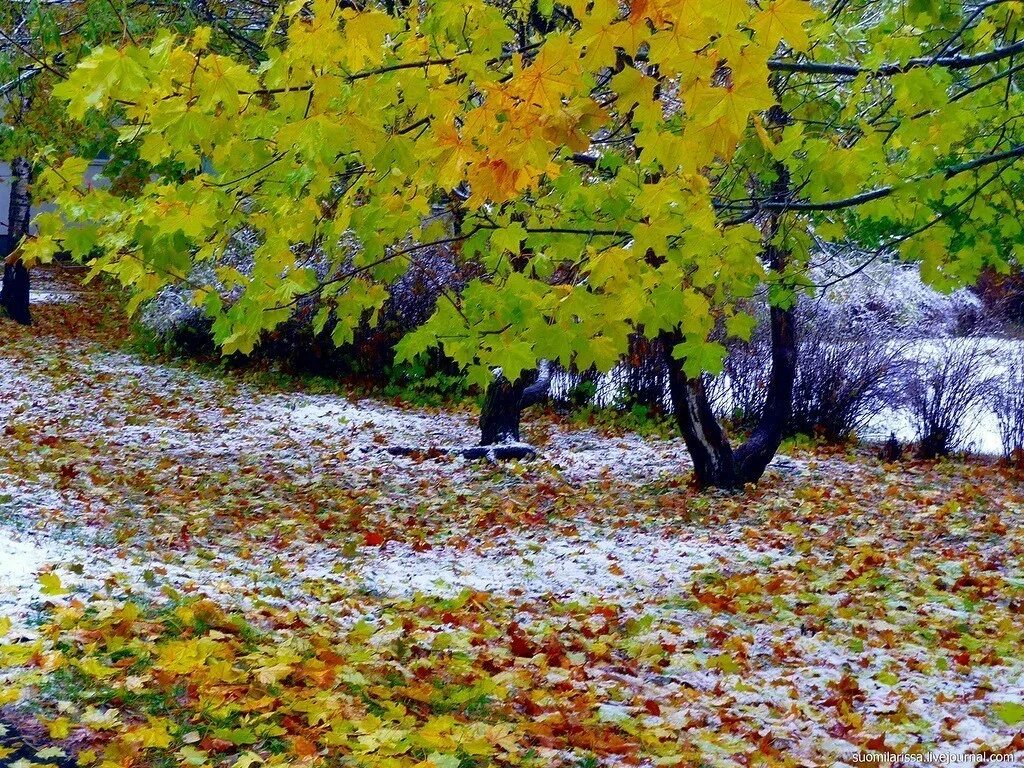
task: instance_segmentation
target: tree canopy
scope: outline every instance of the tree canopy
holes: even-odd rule
[[[719,370],[725,350],[716,328],[745,337],[755,321],[744,310],[752,296],[765,296],[776,306],[791,305],[823,243],[849,244],[918,261],[929,282],[943,288],[971,281],[986,264],[1004,268],[1024,243],[1019,222],[1024,103],[1018,87],[1024,7],[1015,2],[839,2],[705,0],[574,0],[564,5],[442,0],[402,7],[296,0],[279,8],[282,39],[265,39],[258,57],[214,51],[209,27],[183,35],[167,29],[149,43],[97,46],[53,91],[75,121],[105,118],[114,129],[110,152],[130,159],[136,183],[98,190],[81,183],[88,156],[46,151],[40,187],[61,209],[39,217],[40,235],[22,248],[27,260],[45,260],[65,249],[132,289],[134,307],[173,281],[191,283],[225,351],[248,351],[306,295],[320,299],[319,328],[332,321],[336,341],[346,341],[355,326],[374,317],[413,254],[438,243],[455,244],[482,269],[459,295],[447,295],[428,322],[405,338],[399,351],[408,357],[436,345],[484,381],[494,365],[513,378],[542,359],[607,369],[626,351],[629,334],[675,332],[687,375]],[[251,269],[227,259],[229,237],[245,227],[259,235]],[[456,221],[434,214],[441,205],[457,209]]]

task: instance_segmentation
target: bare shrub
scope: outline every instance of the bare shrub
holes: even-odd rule
[[[981,340],[968,338],[952,338],[939,341],[916,361],[908,378],[906,389],[906,402],[919,442],[918,456],[928,459],[947,455],[962,446],[963,440],[976,426],[993,389],[994,376],[986,372],[986,363],[990,362],[991,352]]]
[[[284,363],[289,368],[320,374],[358,375],[379,384],[395,376],[394,349],[400,338],[427,320],[441,295],[457,295],[474,274],[477,265],[463,261],[453,249],[444,246],[416,249],[408,258],[408,268],[386,286],[389,296],[372,324],[368,313],[349,334],[340,334],[344,342],[337,345],[331,335],[337,323],[332,317],[318,333],[313,320],[323,305],[317,292],[298,298],[290,318],[262,337],[253,357]],[[174,351],[189,353],[203,349],[214,352],[212,324],[202,309],[192,303],[193,289],[186,283],[169,285],[144,307],[142,325],[167,341]],[[254,232],[244,229],[233,235],[221,259],[244,275],[251,275],[260,240]],[[292,247],[298,264],[313,269],[320,281],[330,280],[331,263],[321,247],[298,245]],[[208,264],[198,265],[189,283],[213,285],[228,306],[240,297],[240,287],[224,288]],[[428,371],[455,375],[459,370],[438,353],[434,351],[423,356]],[[348,236],[339,247],[355,254],[360,246]],[[411,365],[407,375],[421,379],[424,374]]]
[[[733,341],[727,344],[728,353],[724,361],[723,374],[713,378],[709,377],[707,382],[709,395],[714,412],[729,423],[733,428],[744,430],[752,428],[760,417],[764,407],[770,373],[771,347],[770,334],[766,312],[760,319],[748,342]]]
[[[616,399],[617,406],[629,409],[639,406],[653,413],[665,413],[669,407],[667,395],[668,389],[668,369],[665,363],[662,343],[658,340],[650,340],[637,334],[630,337],[628,353],[617,371],[619,378],[619,393]]]
[[[897,403],[903,378],[910,362],[907,356],[908,342],[890,342],[879,327],[869,324],[850,327],[842,325],[829,305],[808,301],[801,305],[798,339],[798,362],[789,432],[819,435],[829,441],[841,442],[866,427],[873,416],[883,409]]]
[[[990,400],[992,408],[996,416],[1004,457],[1019,463],[1024,463],[1024,349],[1019,349],[1004,358],[1005,369],[993,387]]]
[[[789,434],[804,433],[818,435],[832,441],[841,441],[865,427],[874,414],[896,402],[908,360],[906,354],[909,343],[889,343],[886,327],[875,323],[850,323],[845,315],[846,308],[822,301],[803,300],[797,312],[797,368],[793,402],[793,414],[788,428]],[[707,381],[714,411],[740,430],[754,427],[763,409],[771,368],[771,342],[768,322],[765,315],[760,320],[750,341],[730,344],[723,375]]]
[[[556,363],[551,363],[552,381],[550,398],[571,410],[580,409],[594,404],[596,398],[601,375],[597,368],[593,366],[581,371],[574,366],[566,367]]]
[[[725,374],[713,375],[705,373],[703,379],[706,394],[713,413],[720,420],[729,421],[731,417],[730,382]]]

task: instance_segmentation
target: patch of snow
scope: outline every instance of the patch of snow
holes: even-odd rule
[[[36,537],[28,536],[4,527],[0,527],[0,617],[9,618],[17,631],[27,629],[26,619],[30,604],[38,593],[37,576],[46,565],[60,560],[60,555],[49,545]]]
[[[612,534],[592,529],[572,538],[544,535],[513,535],[496,539],[489,548],[474,552],[452,547],[418,551],[406,545],[390,544],[367,561],[360,575],[365,587],[389,595],[427,594],[450,597],[465,589],[532,598],[551,596],[569,600],[608,599],[623,604],[646,601],[657,595],[675,596],[687,591],[696,572],[715,562],[734,569],[748,563],[779,559],[780,553],[755,551],[741,545],[715,543],[696,537],[667,535],[664,531]],[[329,572],[330,559],[320,566]]]
[[[30,290],[30,305],[43,304],[70,304],[80,302],[80,294],[74,292],[54,290]]]

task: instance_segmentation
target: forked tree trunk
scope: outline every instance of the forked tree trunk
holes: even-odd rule
[[[674,346],[683,340],[679,334],[663,334],[662,339],[663,352],[669,372],[669,389],[675,418],[694,465],[694,474],[697,484],[703,488],[710,487],[731,488],[737,485],[733,450],[725,431],[713,413],[702,376],[690,379],[683,370],[683,360],[676,359],[672,353]]]
[[[736,450],[735,455],[738,477],[741,483],[753,482],[759,479],[776,453],[785,435],[785,430],[792,416],[792,402],[797,363],[797,351],[795,333],[795,310],[772,307],[770,313],[772,348],[772,365],[768,391],[763,412],[756,426],[745,443]]]
[[[675,417],[694,464],[694,481],[701,488],[737,489],[760,478],[781,444],[792,410],[792,397],[797,358],[794,330],[795,314],[792,309],[771,308],[772,366],[768,393],[760,419],[746,442],[734,450],[724,429],[713,413],[702,377],[689,378],[683,370],[683,361],[672,356],[672,348],[682,340],[678,335],[664,335],[665,358],[669,369],[669,385]]]
[[[737,489],[760,478],[781,444],[792,413],[792,402],[797,362],[794,309],[773,306],[770,310],[771,342],[771,373],[763,411],[747,442],[733,450],[725,431],[714,416],[702,378],[690,379],[683,370],[683,361],[675,358],[671,351],[682,339],[678,333],[663,338],[666,362],[669,369],[669,385],[676,419],[693,461],[696,485],[703,488]],[[773,214],[768,219],[762,232],[765,244],[763,259],[778,276],[785,273],[789,254],[773,244],[779,225],[779,214]],[[778,176],[772,187],[772,196],[779,200],[787,199],[789,192],[789,174],[781,163],[776,166]]]
[[[29,303],[29,293],[30,287],[29,272],[20,259],[16,259],[12,262],[7,258],[28,232],[31,213],[31,163],[26,157],[16,157],[11,164],[11,180],[10,201],[8,213],[8,235],[6,241],[7,247],[1,252],[4,259],[4,270],[2,288],[0,292],[0,304],[9,316],[17,322],[26,325],[31,323]]]
[[[522,374],[517,381],[511,382],[498,372],[487,389],[481,409],[480,419],[481,445],[491,445],[520,442],[520,425],[522,410],[546,399],[550,386],[551,377],[550,366],[544,364],[537,371]]]

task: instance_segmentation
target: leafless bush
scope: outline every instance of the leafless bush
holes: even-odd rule
[[[895,402],[908,361],[906,355],[907,343],[895,344],[889,342],[884,327],[878,324],[850,324],[842,313],[845,309],[825,302],[806,300],[801,302],[797,314],[797,368],[790,433],[808,433],[839,441],[864,428],[872,417]],[[762,317],[749,342],[731,344],[723,376],[708,380],[709,392],[715,412],[740,429],[751,428],[761,416],[771,368],[771,341],[767,317]]]
[[[649,340],[637,334],[629,338],[629,351],[618,371],[620,390],[616,399],[619,406],[629,408],[640,406],[655,412],[665,412],[668,407],[668,369],[665,363],[662,343],[658,340]]]
[[[753,427],[763,411],[770,374],[771,344],[767,322],[759,322],[748,342],[730,344],[727,356],[724,361],[724,375],[716,378],[712,391],[714,409],[734,427],[742,430]]]
[[[598,386],[601,376],[597,368],[592,366],[582,371],[578,370],[575,366],[567,367],[552,363],[552,386],[550,395],[551,399],[566,406],[571,409],[583,408],[594,403],[597,394]]]
[[[920,357],[913,366],[906,386],[906,402],[919,442],[919,454],[923,459],[943,456],[962,446],[963,438],[975,428],[993,389],[994,377],[986,372],[986,363],[991,353],[980,339],[953,338],[940,341]]]
[[[705,391],[713,413],[721,420],[727,420],[731,418],[731,404],[730,383],[728,378],[724,373],[716,376],[705,373],[703,376]]]
[[[771,346],[767,313],[753,308],[747,310],[759,314],[757,323],[749,340],[726,339],[724,329],[719,329],[716,339],[727,346],[727,354],[723,362],[723,371],[719,376],[704,375],[705,387],[713,412],[730,426],[742,431],[753,427],[760,417],[764,404],[770,372]]]
[[[897,403],[903,378],[910,362],[907,356],[908,342],[890,342],[883,331],[866,323],[854,328],[838,323],[833,310],[818,302],[805,302],[801,307],[798,337],[798,364],[789,432],[818,435],[830,441],[842,441],[866,427],[871,418],[881,410]]]
[[[991,394],[990,402],[997,419],[999,433],[1005,458],[1019,462],[1024,461],[1024,349],[1020,349],[1006,356],[1004,373],[997,380]]]

